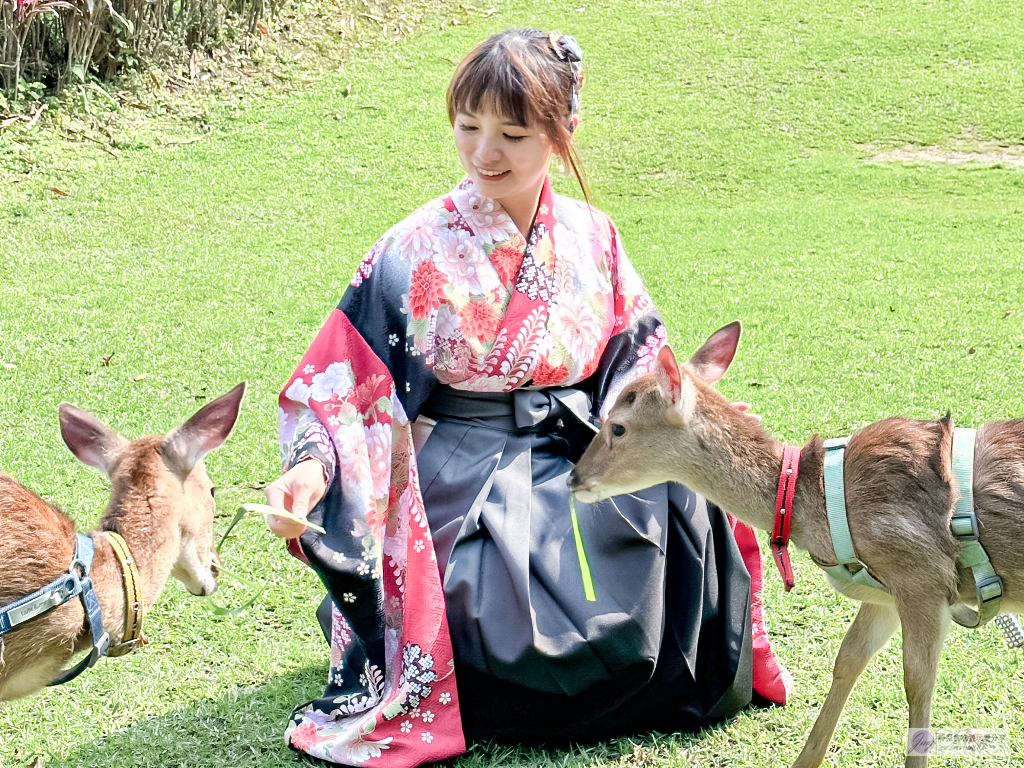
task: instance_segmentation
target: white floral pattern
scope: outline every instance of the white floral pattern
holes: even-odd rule
[[[495,201],[476,192],[459,190],[453,193],[453,198],[467,225],[477,236],[482,243],[499,243],[508,239],[518,231],[512,220]]]
[[[312,380],[310,390],[310,398],[317,401],[326,402],[335,397],[342,399],[347,396],[353,384],[351,364],[347,362],[336,362],[329,365],[326,370],[315,375]]]
[[[603,337],[603,325],[592,308],[583,297],[573,294],[563,294],[551,308],[549,327],[554,335],[558,338],[573,360],[587,360],[591,359]]]

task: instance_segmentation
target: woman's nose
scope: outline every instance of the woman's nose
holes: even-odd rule
[[[480,159],[484,161],[492,161],[497,159],[501,156],[501,151],[496,140],[489,137],[483,137],[477,147],[477,154]]]

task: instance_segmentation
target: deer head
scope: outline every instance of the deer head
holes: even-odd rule
[[[581,501],[592,503],[611,496],[629,493],[667,481],[679,481],[700,492],[702,483],[687,471],[687,467],[706,467],[721,460],[713,446],[725,437],[724,432],[746,420],[726,399],[710,386],[723,376],[735,355],[741,329],[739,321],[734,321],[715,332],[685,364],[679,365],[672,350],[666,345],[658,354],[654,375],[638,379],[620,393],[602,428],[570,475],[570,487]]]
[[[216,588],[218,558],[213,546],[214,488],[206,472],[202,457],[223,443],[236,422],[245,388],[245,382],[198,410],[187,422],[164,436],[147,436],[128,441],[88,412],[63,402],[59,410],[62,437],[74,455],[86,464],[102,470],[110,479],[113,492],[100,526],[118,530],[128,541],[140,565],[146,557],[153,575],[154,589],[157,593],[169,573],[182,582],[193,595],[210,595]]]

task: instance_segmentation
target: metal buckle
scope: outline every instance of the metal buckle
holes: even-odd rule
[[[835,438],[827,439],[823,441],[823,446],[825,450],[834,450],[846,447],[849,441],[849,436],[844,436]]]
[[[985,604],[993,601],[997,601],[1002,597],[1003,591],[1003,583],[1001,578],[997,575],[992,575],[981,579],[980,581],[976,581],[976,592],[979,603],[979,609]],[[985,597],[986,590],[991,592],[991,596]],[[994,593],[988,588],[995,586]]]
[[[950,523],[950,529],[954,537],[959,541],[974,541],[978,540],[980,534],[976,515],[972,512],[967,513],[954,513]],[[969,526],[969,532],[966,530]]]

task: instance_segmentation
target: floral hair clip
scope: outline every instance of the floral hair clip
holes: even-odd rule
[[[558,31],[550,33],[549,39],[552,47],[559,60],[566,61],[570,64],[572,79],[572,90],[570,107],[572,116],[579,112],[580,98],[579,93],[582,80],[582,50],[574,36],[570,35],[565,35]]]

